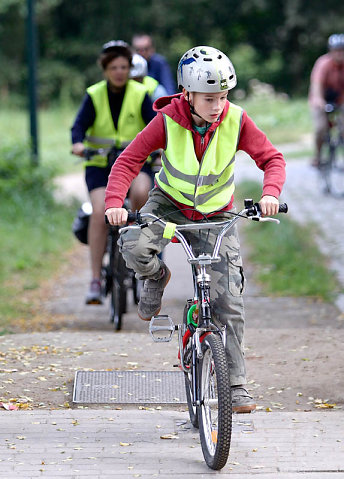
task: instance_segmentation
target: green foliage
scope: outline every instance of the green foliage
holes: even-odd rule
[[[249,84],[252,79],[258,79],[262,82],[267,82],[272,84],[276,84],[279,73],[283,68],[283,63],[281,55],[278,51],[273,51],[270,56],[266,58],[262,58],[254,47],[249,44],[241,44],[234,47],[230,52],[230,57],[235,67],[238,81],[238,88],[242,88],[247,92],[249,89]]]
[[[55,169],[51,165],[47,165],[36,167],[31,164],[29,150],[28,146],[16,143],[14,145],[10,143],[0,149],[0,199],[21,199],[23,195],[51,195],[51,191],[47,190],[55,173]]]
[[[341,289],[334,273],[328,269],[328,260],[319,250],[314,240],[315,228],[311,225],[298,225],[285,215],[280,215],[280,225],[268,223],[252,223],[245,225],[244,234],[249,246],[249,259],[254,265],[254,276],[261,286],[264,294],[274,294],[282,296],[308,296],[317,297],[326,301],[333,301]],[[241,202],[243,198],[250,198],[259,199],[261,194],[261,187],[257,183],[245,182],[238,186],[237,195]]]
[[[305,94],[308,88],[310,72],[316,58],[326,51],[327,37],[334,32],[343,30],[344,3],[336,0],[304,2],[297,0],[290,1],[274,0],[247,0],[225,4],[219,0],[189,0],[188,5],[182,0],[126,0],[103,0],[99,3],[92,0],[35,0],[39,53],[38,71],[40,101],[44,104],[62,97],[80,101],[84,87],[98,80],[102,73],[95,63],[102,44],[113,38],[122,38],[130,43],[133,34],[145,31],[153,34],[158,52],[167,57],[173,70],[177,68],[177,61],[185,50],[195,45],[214,45],[232,56],[234,65],[238,69],[239,87],[246,89],[250,78],[273,84],[276,90],[293,94]],[[26,94],[27,85],[26,50],[27,43],[25,27],[26,7],[24,0],[2,0],[0,7],[0,63],[7,66],[0,71],[1,98],[12,93]]]

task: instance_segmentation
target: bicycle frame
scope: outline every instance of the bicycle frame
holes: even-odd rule
[[[223,221],[213,221],[201,223],[195,223],[176,225],[174,235],[178,240],[184,249],[188,262],[191,264],[194,284],[194,302],[200,304],[199,323],[192,336],[193,346],[197,354],[197,358],[202,358],[201,345],[201,336],[208,332],[214,332],[220,334],[222,341],[225,347],[226,340],[225,327],[221,330],[212,322],[212,318],[210,300],[210,286],[211,278],[207,271],[207,266],[220,261],[219,252],[223,238],[228,231],[242,218],[258,221],[269,221],[279,223],[279,220],[274,218],[262,218],[259,214],[252,202],[231,219]],[[196,257],[191,246],[182,232],[188,231],[216,229],[220,228],[213,250],[211,254],[202,253]],[[165,228],[167,224],[164,220],[151,213],[141,213],[140,220],[146,227],[156,222]],[[183,335],[185,332],[182,325],[177,325],[179,349],[182,370],[187,373],[188,371],[183,360]],[[119,230],[120,234],[130,228],[141,228],[142,224],[123,227]],[[152,220],[147,223],[148,219]]]
[[[226,327],[217,325],[213,318],[210,296],[211,277],[207,268],[221,260],[219,253],[224,236],[242,217],[257,221],[270,221],[280,223],[277,219],[267,217],[261,218],[259,204],[254,205],[252,200],[245,200],[245,207],[239,214],[233,213],[233,218],[223,221],[201,222],[181,225],[168,223],[153,214],[147,213],[129,215],[129,221],[137,221],[138,225],[124,227],[120,229],[120,233],[132,228],[142,228],[157,223],[163,226],[167,239],[174,235],[182,245],[192,269],[194,288],[194,299],[188,299],[184,311],[183,323],[176,326],[168,315],[156,315],[150,321],[150,333],[155,341],[170,341],[174,331],[178,329],[178,337],[180,366],[184,374],[187,401],[191,423],[194,427],[199,427],[202,451],[207,465],[213,469],[218,470],[225,466],[229,454],[232,428],[232,400],[230,380],[230,370],[225,350],[226,342]],[[191,243],[183,232],[204,229],[208,230],[218,229],[212,252],[195,255]],[[280,205],[279,212],[287,212],[287,205]],[[155,325],[161,320],[165,325]],[[158,336],[164,330],[165,337]]]

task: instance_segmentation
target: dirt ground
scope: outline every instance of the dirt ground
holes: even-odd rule
[[[2,410],[12,407],[53,409],[57,408],[84,407],[73,404],[72,395],[75,372],[80,370],[177,370],[172,366],[177,363],[177,341],[176,336],[171,343],[154,343],[148,333],[148,324],[138,319],[135,306],[130,304],[121,332],[114,332],[108,318],[108,303],[101,306],[84,306],[84,295],[88,281],[88,262],[87,247],[76,244],[59,272],[29,299],[36,302],[36,313],[28,326],[18,320],[18,333],[1,337],[0,356],[0,402],[3,406]],[[249,388],[257,401],[258,409],[265,410],[305,411],[319,409],[342,409],[344,402],[344,317],[335,306],[303,298],[281,298],[261,297],[258,289],[250,280],[250,266],[246,265],[249,284],[246,296],[246,320],[245,349]],[[190,279],[179,251],[166,249],[166,261],[172,269],[172,279],[165,292],[162,312],[170,314],[177,323],[181,316],[184,300],[189,295]],[[93,406],[101,409],[105,405]]]

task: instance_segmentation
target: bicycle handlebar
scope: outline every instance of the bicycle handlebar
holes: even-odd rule
[[[245,200],[245,205],[246,213],[243,213],[248,217],[257,217],[261,222],[264,218],[260,217],[261,209],[259,203],[255,203],[253,204],[252,200]],[[140,213],[138,211],[134,212],[129,211],[128,214],[127,224],[135,222],[139,224],[143,224],[143,220]],[[279,205],[279,213],[288,213],[288,206],[285,202]]]
[[[121,153],[122,153],[123,149],[115,147],[116,146],[111,146],[107,148],[85,148],[82,154],[86,161],[90,161],[93,156],[99,155],[107,158],[107,160],[113,164]]]
[[[218,255],[221,243],[224,236],[229,229],[233,227],[240,218],[250,219],[256,221],[267,221],[279,223],[279,220],[271,217],[262,217],[256,204],[251,200],[245,200],[245,206],[243,210],[238,213],[233,213],[233,218],[223,221],[216,221],[191,223],[174,225],[173,234],[179,241],[182,245],[188,257],[188,261],[192,264],[199,263],[200,258],[195,257],[192,249],[182,231],[189,230],[198,230],[220,228],[215,244],[212,255],[202,259],[202,261],[219,262],[220,258]],[[131,228],[145,228],[153,224],[160,224],[161,227],[166,228],[169,223],[151,213],[143,213],[135,212],[133,213],[128,213],[128,222],[135,222],[139,224],[122,227],[119,231],[123,232]],[[286,213],[289,209],[285,203],[280,206],[280,212]]]

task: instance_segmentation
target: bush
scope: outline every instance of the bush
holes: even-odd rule
[[[19,144],[11,144],[1,147],[0,152],[0,197],[14,199],[19,196],[24,195],[37,194],[52,197],[52,179],[56,173],[56,169],[52,166],[43,165],[35,166],[31,164],[29,147],[23,143]]]

